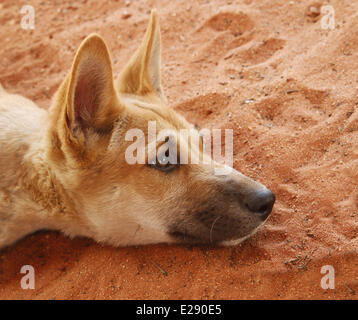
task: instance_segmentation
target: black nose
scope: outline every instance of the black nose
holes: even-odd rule
[[[266,189],[264,189],[257,191],[253,192],[248,195],[246,200],[245,203],[247,207],[250,211],[259,215],[260,215],[261,219],[265,220],[271,212],[275,201],[275,196],[270,190]]]

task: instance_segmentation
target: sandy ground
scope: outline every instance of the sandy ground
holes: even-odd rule
[[[98,32],[105,38],[112,53],[115,72],[119,72],[138,45],[144,33],[151,7],[157,7],[160,15],[163,44],[163,85],[172,107],[202,127],[234,129],[235,168],[267,185],[276,193],[277,201],[272,214],[264,227],[252,238],[234,248],[218,248],[162,245],[124,248],[101,246],[88,239],[71,240],[56,232],[39,232],[0,253],[0,299],[242,299],[335,298],[356,299],[358,295],[358,94],[358,1],[344,0],[321,2],[276,0],[154,1],[135,0],[127,1],[20,1],[0,0],[0,81],[9,91],[27,96],[44,108],[49,106],[51,97],[69,69],[76,50],[82,40],[91,32]],[[335,30],[322,30],[317,10],[309,8],[313,3],[317,9],[319,5],[330,4],[335,9]],[[20,289],[20,267],[29,264],[36,269],[36,290]],[[22,30],[20,9],[23,4],[32,4],[36,11],[35,31]],[[323,265],[332,265],[335,270],[335,290],[323,290],[320,285]]]

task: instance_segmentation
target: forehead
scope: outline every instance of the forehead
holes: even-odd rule
[[[132,116],[131,126],[135,128],[135,125],[142,126],[147,126],[149,121],[155,121],[156,123],[157,130],[170,129],[176,131],[182,129],[192,129],[194,128],[193,124],[189,123],[184,117],[180,115],[165,104],[156,96],[149,96],[145,97],[133,95],[129,95],[121,95],[120,98],[121,103],[124,104],[127,110]]]

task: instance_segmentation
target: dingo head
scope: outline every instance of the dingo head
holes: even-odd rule
[[[71,71],[57,92],[52,110],[52,120],[48,142],[48,158],[53,171],[71,201],[73,210],[85,234],[98,241],[118,245],[143,244],[161,242],[183,242],[225,244],[237,240],[243,240],[254,232],[265,220],[271,211],[275,200],[274,194],[262,185],[234,170],[226,175],[215,175],[215,168],[224,167],[203,153],[203,143],[197,130],[181,116],[168,107],[161,85],[160,68],[160,33],[156,11],[152,11],[150,21],[142,44],[124,69],[116,85],[113,80],[111,59],[104,41],[98,35],[90,35],[81,45],[74,60]],[[144,141],[149,141],[148,122],[155,123],[157,132],[161,130],[170,130],[166,140],[145,144],[145,163],[130,164],[126,156],[133,145],[126,135],[132,128],[142,132]],[[196,154],[207,160],[205,164],[192,164],[189,158],[188,164],[159,162],[161,155],[160,147],[174,136],[177,142],[178,153]],[[180,133],[180,129],[189,129],[190,138],[199,140],[199,144],[185,143]],[[151,158],[150,153],[154,150],[157,158]]]

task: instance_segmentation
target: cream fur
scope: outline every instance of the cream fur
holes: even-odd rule
[[[244,239],[261,225],[262,221],[239,206],[235,198],[235,189],[225,198],[222,191],[226,186],[225,181],[247,192],[265,187],[235,171],[225,180],[214,175],[214,161],[209,165],[187,165],[167,175],[146,165],[129,165],[123,158],[129,143],[124,141],[124,133],[131,128],[138,128],[145,132],[149,121],[156,121],[158,129],[192,129],[193,125],[167,106],[160,79],[160,36],[158,18],[154,9],[143,42],[122,72],[116,85],[113,80],[112,65],[108,49],[102,38],[97,35],[91,35],[83,41],[75,56],[71,70],[60,86],[48,111],[41,109],[31,101],[21,96],[7,93],[0,85],[0,249],[37,230],[44,229],[60,230],[70,237],[85,236],[114,246],[179,241],[169,235],[186,228],[208,240],[207,231],[211,233],[213,225],[205,226],[206,216],[199,221],[195,214],[218,208],[218,215],[226,215],[237,224],[237,232],[228,237],[224,231],[221,236],[227,240],[224,244]],[[231,227],[230,222],[220,227]],[[203,153],[198,148],[195,153]]]

